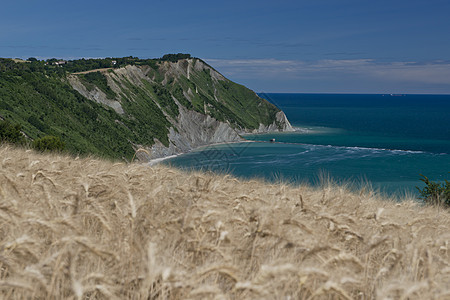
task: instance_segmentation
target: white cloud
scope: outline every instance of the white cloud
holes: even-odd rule
[[[227,75],[261,76],[266,77],[275,76],[278,74],[287,72],[294,73],[298,72],[298,71],[304,63],[300,61],[288,60],[264,59],[239,59],[233,60],[211,59],[206,59],[204,60]]]
[[[215,59],[206,59],[204,60],[208,62],[218,66],[268,66],[266,65],[273,66],[279,66],[295,64],[299,62],[300,61],[288,60],[265,59],[237,59],[233,60]]]
[[[422,64],[404,63],[393,63],[393,64],[374,67],[369,70],[372,76],[399,81],[435,84],[450,84],[450,63],[437,64],[435,63]]]
[[[310,65],[312,69],[330,69],[347,70],[351,70],[355,68],[359,68],[365,66],[369,66],[374,61],[371,59],[356,59],[352,60],[321,60],[314,63]]]
[[[420,85],[425,89],[423,92],[434,92],[427,89],[426,85],[437,85],[441,86],[438,92],[442,92],[442,85],[449,85],[446,93],[450,93],[450,61],[418,62],[379,62],[373,59],[359,59],[307,61],[291,60],[261,59],[238,59],[234,60],[214,59],[204,59],[209,63],[227,76],[242,79],[251,79],[255,81],[259,79],[266,80],[270,79],[279,80],[325,80],[331,80],[335,83],[345,79],[347,83],[352,81],[352,79],[356,82],[365,82],[369,85],[371,81],[376,81],[381,90],[385,90],[381,86],[394,86],[397,82],[399,86],[408,86],[412,87]],[[347,90],[352,90],[350,85]]]

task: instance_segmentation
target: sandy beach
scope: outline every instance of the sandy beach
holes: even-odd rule
[[[192,151],[200,150],[203,148],[214,146],[222,145],[227,144],[243,143],[247,143],[256,142],[251,140],[245,140],[245,139],[241,141],[229,142],[224,142],[211,144],[202,146],[195,148],[188,152],[181,153],[167,156],[153,159],[152,158],[149,162],[145,163],[145,165],[150,166],[152,166],[161,162],[168,159],[174,158],[181,155],[188,153]]]
[[[146,164],[146,165],[151,166],[152,166],[165,160],[176,157],[182,154],[175,154],[177,155],[172,155],[164,157],[152,159],[147,163]]]

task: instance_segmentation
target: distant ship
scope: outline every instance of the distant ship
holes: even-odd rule
[[[406,96],[403,94],[390,94],[390,96],[398,97],[401,96]]]

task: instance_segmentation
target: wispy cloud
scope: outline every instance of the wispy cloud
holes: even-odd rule
[[[437,84],[450,84],[450,62],[446,61],[416,62],[378,62],[372,59],[356,59],[354,60],[322,60],[308,65],[307,72],[329,72],[334,73],[339,72],[349,74],[357,74],[360,76],[370,77],[385,80]]]
[[[440,84],[446,84],[450,85],[450,62],[433,62],[423,63],[409,62],[407,63],[399,62],[387,65],[382,65],[375,68],[375,67],[370,70],[372,75],[381,78],[383,78],[421,83]]]
[[[300,61],[290,60],[262,59],[236,59],[232,60],[212,59],[204,59],[209,63],[220,70],[221,70],[227,75],[236,75],[261,76],[268,77],[275,76],[278,74],[287,72],[292,73],[297,73],[305,63]]]
[[[435,61],[421,62],[417,61],[399,62],[382,62],[371,59],[328,59],[313,61],[285,60],[267,59],[238,59],[234,60],[214,59],[204,59],[220,70],[226,75],[238,78],[250,78],[253,80],[260,78],[266,80],[270,78],[276,80],[283,79],[296,80],[308,79],[327,80],[331,78],[336,82],[343,77],[348,83],[353,78],[355,82],[359,82],[363,81],[370,82],[370,80],[376,81],[378,85],[385,83],[391,86],[396,83],[404,85],[412,85],[416,84],[429,85],[448,85],[448,92],[450,92],[450,61]]]

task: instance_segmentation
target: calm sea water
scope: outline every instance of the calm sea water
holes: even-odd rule
[[[209,146],[175,158],[165,162],[177,167],[231,173],[238,177],[251,178],[258,177],[273,181],[282,180],[296,183],[305,182],[312,184],[320,183],[320,177],[329,176],[339,182],[369,183],[376,189],[389,194],[417,193],[415,186],[423,186],[419,174],[423,174],[436,181],[450,180],[450,96],[442,95],[371,95],[317,94],[261,94],[260,96],[274,103],[284,111],[292,124],[298,131],[291,133],[284,133],[253,135],[245,135],[246,139],[257,142]],[[268,143],[274,137],[277,143]]]

